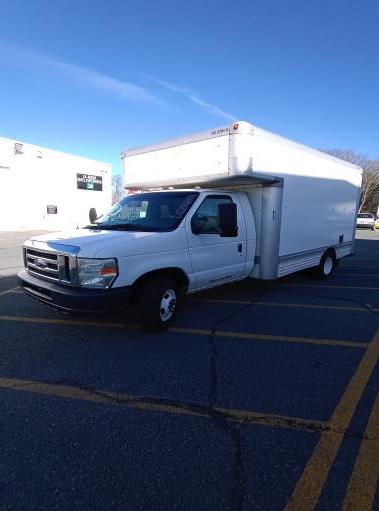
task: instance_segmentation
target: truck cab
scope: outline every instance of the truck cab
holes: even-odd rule
[[[141,318],[146,326],[156,329],[170,324],[174,316],[178,296],[184,292],[192,292],[245,278],[254,269],[255,225],[252,211],[245,193],[214,189],[201,190],[189,189],[145,192],[126,197],[105,214],[83,229],[64,234],[38,236],[26,242],[23,247],[25,268],[19,275],[20,284],[26,293],[46,304],[63,311],[96,312],[125,306],[130,299],[140,304]]]

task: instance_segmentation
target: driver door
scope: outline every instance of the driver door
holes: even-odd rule
[[[246,251],[246,229],[243,214],[237,198],[232,194],[211,194],[205,197],[203,201],[188,221],[186,225],[190,256],[193,270],[196,276],[197,282],[196,289],[212,287],[222,283],[237,280],[245,276]],[[217,224],[217,205],[233,202],[237,205],[238,233],[236,237],[221,237]],[[194,233],[192,227],[195,223],[198,234]]]

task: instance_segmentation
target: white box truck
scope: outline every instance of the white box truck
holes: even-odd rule
[[[90,226],[74,232],[36,237],[27,241],[23,246],[25,269],[19,273],[20,284],[26,293],[44,303],[65,311],[97,311],[114,307],[123,307],[131,300],[138,304],[142,323],[148,329],[162,330],[174,321],[178,296],[251,277],[258,279],[275,279],[306,268],[313,268],[319,277],[329,277],[341,258],[352,253],[362,170],[356,166],[257,128],[247,122],[238,122],[222,128],[122,153],[126,187],[135,193],[124,198],[106,214],[97,218],[93,211]]]

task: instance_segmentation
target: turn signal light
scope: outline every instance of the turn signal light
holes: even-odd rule
[[[104,267],[99,270],[98,273],[104,276],[107,275],[113,275],[115,272],[114,268]]]

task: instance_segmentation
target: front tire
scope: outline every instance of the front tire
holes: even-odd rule
[[[150,279],[144,284],[140,290],[139,295],[140,322],[143,328],[148,331],[163,331],[169,328],[175,320],[176,314],[179,291],[179,286],[175,279],[168,277],[161,277],[157,276]]]
[[[332,274],[336,266],[336,260],[335,256],[333,252],[330,251],[325,253],[322,257],[318,266],[314,269],[313,273],[316,278],[320,279],[324,279],[329,278]]]

